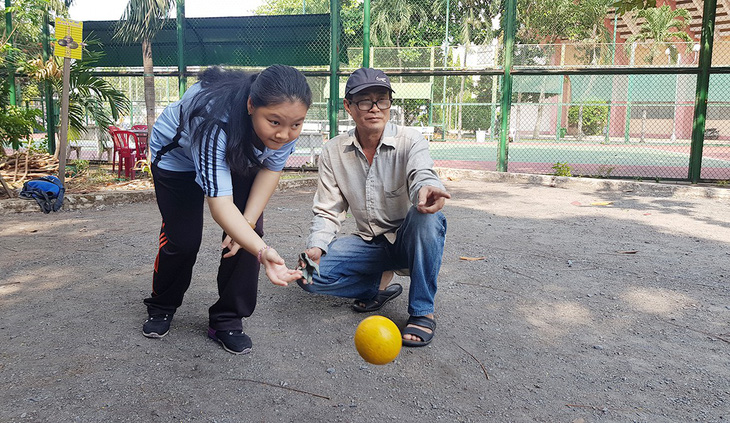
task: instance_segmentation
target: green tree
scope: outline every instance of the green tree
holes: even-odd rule
[[[527,44],[535,44],[539,43],[554,44],[560,39],[568,39],[570,31],[572,13],[569,10],[576,7],[575,1],[570,0],[518,0],[517,15],[518,27],[516,37],[519,42]]]
[[[146,107],[147,124],[150,131],[155,121],[155,92],[153,63],[152,40],[157,33],[163,26],[175,3],[175,0],[130,0],[115,31],[115,37],[127,43],[141,42],[143,62],[145,109]]]
[[[401,47],[406,36],[412,26],[420,27],[426,20],[428,16],[424,9],[414,1],[404,0],[380,0],[373,3],[371,9],[371,33],[373,45]]]
[[[627,40],[626,47],[629,48],[635,42],[641,42],[654,41],[650,46],[650,52],[646,59],[652,64],[660,47],[669,50],[669,56],[671,63],[677,63],[678,55],[677,41],[681,41],[685,42],[685,50],[691,45],[692,39],[683,29],[689,24],[691,17],[686,9],[678,9],[672,10],[670,6],[665,5],[658,8],[652,8],[639,10],[637,14],[637,18],[644,18],[645,22],[639,27],[639,32],[631,36]]]
[[[302,14],[302,12],[309,14],[320,14],[329,13],[330,0],[268,0],[254,11],[256,15],[283,15]]]
[[[464,67],[467,67],[468,51],[475,36],[481,37],[486,33],[482,29],[491,27],[491,21],[487,20],[484,16],[480,15],[478,9],[472,8],[467,10],[459,28],[459,30],[464,49]],[[460,139],[462,137],[463,117],[464,92],[466,77],[462,75],[460,83],[457,130]]]
[[[82,60],[76,60],[71,64],[69,76],[69,139],[79,138],[86,130],[86,117],[90,118],[98,128],[106,128],[114,123],[120,116],[130,112],[130,103],[126,96],[104,79],[93,74],[94,67],[99,57],[99,53],[84,51]],[[40,58],[33,59],[24,64],[23,70],[29,77],[32,82],[40,84],[49,81],[59,96],[62,91],[62,71],[60,63],[61,59],[51,57],[46,63]],[[94,41],[87,40],[88,44]]]
[[[570,39],[582,43],[586,62],[596,66],[608,62],[608,50],[601,47],[608,44],[610,34],[604,22],[614,0],[582,0],[577,6],[568,11],[570,25],[568,34]],[[578,138],[582,139],[583,133],[583,116],[584,108],[582,100],[579,107],[578,126]],[[591,75],[581,99],[587,98],[592,91],[596,79],[596,75]]]
[[[570,106],[568,113],[568,123],[570,126],[574,125],[578,125],[578,119],[582,119],[582,129],[586,135],[598,135],[606,127],[608,116],[608,107],[605,101],[587,101],[588,105],[584,106],[582,113],[578,106]]]
[[[650,46],[649,53],[646,59],[652,65],[661,46],[664,50],[669,49],[669,61],[676,64],[678,59],[678,51],[676,41],[685,41],[685,50],[691,45],[692,39],[683,29],[689,24],[691,18],[687,10],[683,9],[672,10],[667,4],[658,8],[641,9],[637,13],[637,18],[644,18],[645,22],[640,27],[638,32],[627,39],[626,48],[630,49],[635,42],[642,42],[653,41]],[[642,143],[645,138],[645,122],[647,114],[646,107],[642,111],[641,137]]]
[[[522,44],[515,55],[515,62],[521,65],[540,65],[549,64],[556,51],[555,47],[558,40],[566,40],[570,38],[572,22],[576,17],[574,10],[577,4],[572,0],[518,0],[517,14],[518,26],[516,38]],[[544,113],[545,88],[548,77],[542,76],[543,82],[540,86],[540,90],[537,100],[537,115],[532,135],[533,139],[538,139]],[[520,118],[518,105],[516,118]]]
[[[617,0],[610,6],[616,8],[615,13],[620,14],[626,13],[628,11],[636,9],[656,8],[656,0]]]
[[[32,134],[34,129],[41,129],[38,120],[42,114],[40,110],[34,109],[27,110],[21,107],[15,106],[8,104],[9,87],[7,81],[5,80],[0,83],[0,156],[5,156],[4,146],[9,146],[15,150],[19,150],[22,140],[29,140]]]
[[[67,8],[71,1],[49,0],[13,0],[11,8],[1,9],[3,19],[0,19],[0,66],[11,56],[14,64],[20,65],[29,58],[40,56],[42,49],[41,41],[44,13],[48,13],[52,16],[67,16]],[[12,33],[6,36],[5,12],[12,14]],[[12,40],[14,47],[9,46]]]
[[[52,19],[56,15],[66,15],[68,7],[73,1],[41,0],[14,0],[13,25],[17,54],[12,57],[19,74],[24,75],[20,78],[24,98],[28,98],[29,94],[40,92],[39,85],[49,81],[59,97],[62,90],[62,72],[59,59],[53,57],[44,62],[41,56],[42,27],[45,13]],[[125,96],[101,78],[91,73],[98,56],[85,50],[82,60],[75,60],[71,66],[69,77],[70,82],[69,117],[69,136],[76,137],[86,130],[86,117],[89,117],[102,127],[112,123],[122,114],[129,110],[129,103]],[[15,125],[11,135],[6,131],[3,141],[17,148],[17,141],[24,138],[33,129],[37,129],[35,119],[41,115],[40,110],[14,110],[6,105],[2,107],[11,118],[4,123]],[[23,127],[22,118],[28,122]],[[5,100],[7,93],[0,95]],[[86,43],[94,43],[87,39]]]
[[[431,7],[431,19],[440,30],[439,38],[433,40],[431,45],[461,45],[464,50],[463,62],[466,67],[470,49],[474,45],[480,45],[491,41],[495,34],[491,26],[492,19],[499,11],[499,1],[485,0],[434,0]],[[453,124],[461,138],[463,129],[473,126],[473,120],[466,124],[464,120],[464,110],[465,98],[470,98],[476,86],[471,79],[461,75],[457,89],[453,92],[447,83],[447,93],[450,93],[448,103],[456,103],[456,115],[452,115],[452,107],[448,106],[444,113],[445,122],[449,127]],[[445,39],[447,18],[449,27],[448,39]],[[447,16],[447,5],[449,12]]]

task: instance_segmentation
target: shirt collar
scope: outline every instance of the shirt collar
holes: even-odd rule
[[[397,133],[397,126],[391,122],[387,122],[382,135],[379,145],[386,145],[391,147],[395,147],[395,137]],[[345,146],[353,146],[351,147],[359,146],[355,134],[355,127],[347,132],[348,138],[344,143]]]

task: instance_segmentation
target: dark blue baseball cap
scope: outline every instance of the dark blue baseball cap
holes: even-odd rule
[[[395,92],[391,87],[390,81],[386,74],[381,70],[370,68],[360,68],[353,72],[348,79],[345,88],[345,97],[353,95],[367,88],[374,87],[383,87],[388,89],[392,92]]]

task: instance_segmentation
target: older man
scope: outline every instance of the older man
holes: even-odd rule
[[[441,210],[450,196],[434,171],[426,140],[418,131],[389,123],[393,91],[388,77],[380,70],[362,67],[351,74],[346,85],[344,107],[355,122],[355,129],[329,140],[325,145],[319,163],[319,183],[313,206],[314,215],[306,250],[307,257],[319,264],[319,272],[313,275],[311,281],[302,280],[298,283],[307,291],[356,299],[353,309],[362,313],[378,310],[403,291],[399,283],[388,286],[394,270],[407,269],[410,274],[408,312],[410,316],[403,330],[403,345],[414,347],[429,345],[435,333],[434,303],[446,232],[446,220]],[[348,209],[355,219],[357,228],[353,235],[337,236]]]

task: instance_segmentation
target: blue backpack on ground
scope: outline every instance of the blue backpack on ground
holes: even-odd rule
[[[51,211],[56,211],[60,210],[63,204],[63,200],[65,189],[63,185],[56,176],[49,175],[33,179],[25,183],[18,197],[29,199],[35,199],[43,212],[47,214]]]

